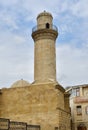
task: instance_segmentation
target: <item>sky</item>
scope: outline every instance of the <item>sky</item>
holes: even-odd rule
[[[36,19],[37,15],[45,10],[53,15],[53,22],[58,28],[59,35],[56,41],[56,64],[57,76],[57,80],[63,87],[70,86],[85,84],[88,84],[88,0],[53,0],[55,1],[47,0],[0,0],[0,88],[6,88],[11,86],[14,82],[18,80],[23,79],[32,83],[34,79],[34,42],[31,36],[33,27],[36,26]]]

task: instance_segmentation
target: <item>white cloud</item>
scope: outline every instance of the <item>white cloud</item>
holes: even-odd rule
[[[58,77],[58,81],[65,86],[68,86],[68,84],[70,85],[83,84],[88,83],[88,78],[87,80],[88,74],[87,72],[88,68],[88,46],[87,49],[85,45],[83,48],[79,48],[75,47],[74,46],[69,44],[64,44],[66,45],[62,45],[58,46],[57,51],[57,68],[58,74],[57,72]]]
[[[12,0],[14,1],[10,0],[0,0],[0,4],[4,6],[10,6],[15,4],[19,1],[17,0]]]
[[[19,28],[17,24],[16,25],[16,20],[14,14],[13,16],[13,12],[12,14],[11,12],[6,10],[2,10],[0,13],[0,29],[2,27],[3,28],[7,28],[11,30],[18,29]]]
[[[9,87],[9,85],[10,85],[16,80],[27,78],[26,79],[32,82],[33,78],[33,44],[28,44],[30,43],[30,39],[29,41],[24,37],[20,35],[17,35],[9,32],[5,32],[0,35],[1,36],[0,39],[1,39],[0,42],[0,77],[1,81],[0,79],[0,84],[3,84],[3,86],[0,85],[2,87]],[[31,66],[30,64],[31,62]]]
[[[70,9],[74,15],[81,17],[84,17],[82,18],[87,17],[88,17],[88,10],[87,12],[88,8],[88,5],[87,7],[88,3],[88,0],[78,0],[77,2],[72,4],[72,6],[70,6]]]
[[[33,47],[33,41],[31,37],[31,33],[32,27],[36,25],[35,21],[37,16],[40,12],[45,10],[51,12],[53,15],[55,24],[58,26],[60,35],[59,36],[57,42],[59,42],[59,45],[57,45],[57,72],[58,78],[61,84],[65,85],[64,86],[84,83],[88,83],[87,82],[88,73],[86,72],[88,68],[88,55],[87,57],[88,51],[88,10],[87,6],[88,4],[88,0],[55,0],[52,2],[49,0],[43,0],[45,1],[37,0],[0,0],[0,85],[1,87],[5,86],[9,86],[16,80],[20,80],[18,79],[24,78],[27,80],[32,81],[33,79]]]

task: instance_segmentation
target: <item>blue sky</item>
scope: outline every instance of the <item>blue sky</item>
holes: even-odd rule
[[[33,82],[34,70],[34,43],[31,37],[32,29],[36,24],[36,18],[39,13],[44,11],[45,10],[49,12],[53,15],[53,20],[54,24],[58,27],[59,35],[56,42],[57,70],[57,79],[59,83],[65,87],[67,86],[83,84],[88,84],[88,6],[88,0],[53,0],[55,1],[47,0],[43,0],[45,1],[39,0],[0,0],[0,88],[6,87],[10,87],[15,81],[22,79],[29,81],[30,83]]]

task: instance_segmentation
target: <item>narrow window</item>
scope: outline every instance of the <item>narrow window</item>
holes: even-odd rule
[[[88,113],[88,107],[87,105],[85,109],[86,113],[87,115]]]
[[[80,96],[80,89],[78,88],[76,88],[76,96]]]
[[[50,27],[49,23],[46,23],[46,28],[49,28]]]
[[[77,115],[82,115],[82,107],[80,106],[78,106],[76,107],[77,111]]]

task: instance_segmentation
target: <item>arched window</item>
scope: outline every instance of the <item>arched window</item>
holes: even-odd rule
[[[48,28],[49,30],[50,26],[49,23],[46,23],[46,28]]]
[[[80,124],[77,128],[77,130],[87,130],[86,126],[84,125],[86,124]]]
[[[79,126],[78,125],[77,130],[87,130],[86,126]]]

